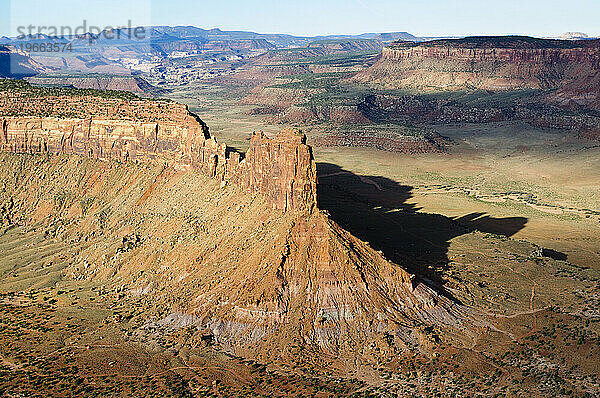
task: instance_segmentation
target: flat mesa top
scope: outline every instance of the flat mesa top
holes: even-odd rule
[[[518,49],[569,49],[600,48],[600,39],[588,40],[571,40],[543,39],[525,36],[474,36],[458,39],[444,39],[421,42],[399,41],[391,44],[390,48],[403,48],[422,47],[426,48],[437,47],[447,47],[480,49],[493,48]]]
[[[124,120],[133,120],[143,122],[164,122],[193,123],[195,119],[199,124],[203,124],[195,116],[190,113],[185,105],[170,100],[142,98],[128,92],[120,91],[88,89],[81,89],[65,87],[43,87],[33,86],[24,81],[18,80],[0,79],[0,116],[12,116],[17,117],[38,116],[64,118],[87,118],[91,117]]]

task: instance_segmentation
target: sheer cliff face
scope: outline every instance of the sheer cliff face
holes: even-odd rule
[[[184,125],[173,123],[150,123],[114,120],[46,118],[42,117],[1,117],[0,122],[0,150],[17,153],[44,153],[57,154],[61,153],[83,155],[102,160],[116,160],[120,161],[137,160],[148,161],[159,158],[169,162],[185,164],[185,155],[182,149],[187,137],[202,133],[202,126]]]
[[[306,137],[297,130],[291,129],[284,129],[272,139],[267,138],[262,132],[253,133],[246,159],[241,162],[237,161],[237,154],[227,161],[231,163],[233,178],[246,190],[259,192],[270,199],[271,203],[278,204],[278,208],[311,210],[316,205],[316,167],[311,150],[306,144]],[[236,168],[242,171],[235,172]]]
[[[294,130],[285,130],[271,140],[261,133],[253,134],[249,151],[245,159],[210,137],[206,126],[183,106],[178,104],[138,101],[134,104],[116,102],[120,107],[109,107],[104,100],[84,101],[59,97],[39,101],[50,114],[59,114],[70,105],[75,109],[88,110],[92,116],[87,118],[71,118],[28,116],[14,116],[0,117],[0,151],[22,153],[73,154],[104,160],[155,162],[167,163],[180,170],[195,169],[226,183],[230,181],[250,192],[258,192],[264,195],[273,208],[284,210],[311,210],[316,204],[316,171],[310,148],[306,145],[302,134]],[[15,113],[27,113],[34,112],[31,103]],[[16,108],[3,106],[3,114],[14,114]],[[124,115],[124,120],[104,119],[114,115]],[[127,120],[127,116],[135,116],[139,115],[138,120]]]
[[[476,46],[472,43],[448,40],[437,42],[418,44],[399,44],[384,49],[380,59],[375,65],[354,77],[357,81],[374,83],[396,88],[414,88],[431,91],[440,90],[458,90],[468,88],[495,90],[526,89],[550,89],[563,87],[592,79],[600,74],[600,43],[594,41],[581,47],[545,41],[540,41],[519,43],[509,42],[508,46],[503,43],[497,48],[489,39],[485,46]],[[578,88],[597,94],[597,87],[583,86]]]
[[[0,46],[0,78],[16,78],[16,79],[35,75],[41,72],[45,72],[46,68],[22,52],[17,51],[12,47]]]

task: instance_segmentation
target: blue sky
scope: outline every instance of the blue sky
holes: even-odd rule
[[[501,34],[525,34],[537,36],[553,36],[568,31],[582,31],[592,35],[600,35],[600,0],[567,1],[563,0],[508,0],[502,1],[480,0],[409,0],[330,0],[326,1],[308,0],[301,1],[289,0],[223,0],[201,1],[172,0],[168,1],[148,0],[83,0],[79,1],[55,0],[0,0],[0,35],[15,34],[17,26],[80,26],[85,19],[88,25],[105,26],[117,26],[126,25],[130,19],[134,25],[193,25],[205,28],[219,27],[228,30],[250,30],[260,32],[290,33],[299,35],[340,34],[393,31],[404,31],[423,36]]]

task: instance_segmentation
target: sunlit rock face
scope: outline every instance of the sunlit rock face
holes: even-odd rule
[[[316,170],[310,149],[305,143],[305,136],[297,130],[285,129],[271,140],[261,132],[252,135],[249,151],[244,159],[240,153],[232,151],[209,135],[206,125],[182,105],[168,102],[152,101],[133,101],[129,103],[118,100],[89,99],[82,102],[81,98],[57,97],[38,102],[40,113],[47,113],[52,116],[8,116],[0,118],[0,150],[15,153],[76,154],[103,160],[158,162],[165,162],[179,169],[195,169],[225,182],[232,181],[248,191],[261,193],[274,208],[284,210],[311,210],[316,204]],[[18,106],[16,99],[5,99],[3,114],[29,114],[34,112],[33,104]],[[52,115],[65,113],[69,106],[90,112],[88,118],[57,117]]]

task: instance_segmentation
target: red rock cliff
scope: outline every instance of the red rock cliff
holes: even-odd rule
[[[248,191],[262,194],[274,208],[285,210],[312,210],[316,203],[316,170],[310,147],[306,146],[304,136],[297,130],[286,129],[270,140],[262,133],[253,133],[249,150],[245,158],[210,137],[207,127],[183,105],[156,101],[137,101],[133,103],[117,100],[51,97],[44,99],[37,98],[33,101],[19,106],[11,99],[4,98],[0,105],[0,115],[20,115],[16,116],[0,116],[0,150],[17,153],[77,154],[104,160],[133,161],[158,161],[167,163],[179,169],[194,169],[225,182],[229,181]],[[56,114],[62,115],[67,108],[91,115],[85,118],[52,117]],[[35,113],[37,108],[51,117],[23,116]]]
[[[458,90],[468,88],[495,90],[522,89],[552,89],[566,87],[577,87],[585,89],[586,93],[571,93],[592,103],[598,100],[599,86],[590,83],[598,80],[600,73],[600,40],[577,42],[554,40],[545,40],[523,37],[474,37],[457,40],[444,40],[422,43],[398,43],[384,49],[379,61],[370,68],[358,74],[354,79],[358,81],[379,84],[395,88],[417,88],[423,90]],[[577,84],[584,81],[588,84]]]
[[[278,203],[280,208],[305,209],[312,209],[316,203],[316,167],[312,157],[311,149],[306,144],[306,138],[299,130],[291,129],[285,129],[270,140],[262,133],[253,133],[247,158],[237,165],[236,155],[232,159],[232,167],[236,167],[242,171],[231,173],[241,186],[249,190],[260,192],[264,195],[271,198],[272,203]]]

